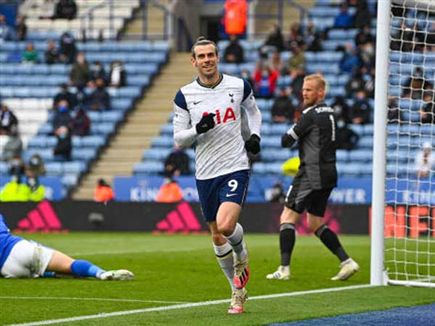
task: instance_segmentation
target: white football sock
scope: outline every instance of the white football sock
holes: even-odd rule
[[[231,287],[233,291],[234,289],[235,291],[235,287],[233,283],[234,272],[233,261],[233,250],[230,244],[228,242],[223,245],[217,245],[213,244],[214,250],[218,264],[219,264]]]
[[[238,223],[237,223],[234,231],[230,236],[226,237],[226,238],[233,249],[237,259],[240,260],[245,260],[247,256],[247,251],[245,243],[243,237],[243,230],[242,226]]]

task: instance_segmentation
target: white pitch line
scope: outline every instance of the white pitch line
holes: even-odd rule
[[[188,303],[165,306],[149,308],[120,311],[108,313],[103,313],[59,319],[55,319],[40,321],[26,323],[14,324],[8,326],[33,326],[57,324],[71,322],[95,319],[114,317],[153,312],[175,310],[189,308],[222,304],[231,301],[228,299],[223,299],[221,300],[206,301],[194,303]],[[254,296],[249,298],[250,301],[276,298],[300,296],[305,295],[322,293],[335,292],[365,288],[372,287],[369,283],[362,285],[357,285],[353,286],[324,289],[303,291],[298,292],[280,293],[275,294]]]
[[[119,254],[143,253],[164,252],[183,252],[188,251],[190,252],[196,250],[202,250],[205,248],[181,248],[175,249],[170,248],[166,249],[160,249],[156,250],[146,249],[137,250],[113,251],[100,251],[88,252],[90,251],[84,252],[68,253],[68,255],[77,257],[80,256],[106,255]]]
[[[190,302],[176,301],[171,301],[151,300],[129,299],[106,298],[97,298],[65,297],[42,297],[22,296],[24,297],[16,296],[0,296],[0,301],[1,299],[16,300],[65,300],[70,301],[68,300],[85,301],[97,301],[120,302],[131,302],[152,303],[175,304],[191,303]]]

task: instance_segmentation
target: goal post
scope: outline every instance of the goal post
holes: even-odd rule
[[[389,284],[415,286],[435,287],[435,149],[430,153],[435,143],[435,0],[383,0],[378,2],[378,9],[376,31],[376,64],[373,163],[372,201],[371,220],[371,258],[370,281],[371,285],[384,285]],[[424,156],[425,173],[418,172],[417,163],[422,155]]]

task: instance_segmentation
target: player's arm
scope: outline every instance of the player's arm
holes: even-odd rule
[[[312,122],[308,114],[302,114],[301,119],[294,125],[282,136],[281,141],[281,146],[283,147],[287,147],[289,148],[293,146],[295,142],[307,132],[312,126]]]
[[[245,149],[253,154],[257,154],[260,150],[260,142],[261,138],[260,134],[262,119],[261,113],[256,103],[251,86],[248,82],[244,80],[244,92],[243,99],[241,105],[245,112],[249,125],[250,135],[249,139],[245,143]]]
[[[174,115],[173,119],[174,135],[174,142],[177,146],[182,147],[190,147],[194,142],[196,138],[197,133],[195,127],[191,125],[191,119],[190,114],[188,110],[186,101],[183,94],[180,89],[175,96],[174,103]]]
[[[173,120],[174,132],[174,140],[175,144],[181,147],[189,147],[193,144],[196,139],[196,136],[206,132],[215,127],[215,123],[214,118],[215,114],[211,113],[207,115],[204,115],[201,119],[196,125],[192,126],[191,116],[186,104],[185,98],[181,91],[179,90],[174,100],[174,116]]]

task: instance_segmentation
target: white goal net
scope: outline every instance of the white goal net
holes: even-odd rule
[[[406,0],[398,1],[392,0],[390,4],[388,59],[387,104],[388,108],[385,145],[385,161],[386,167],[385,180],[384,250],[384,275],[389,284],[398,284],[435,287],[435,148],[435,54],[435,0]]]

